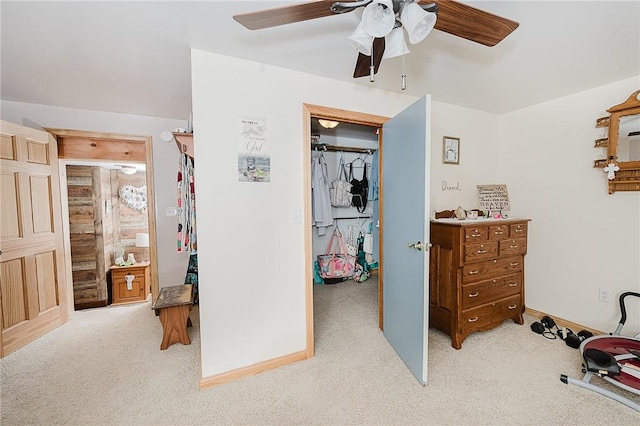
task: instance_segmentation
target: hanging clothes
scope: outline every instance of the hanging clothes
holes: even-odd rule
[[[322,152],[313,151],[312,154],[312,212],[314,225],[318,228],[318,236],[326,235],[326,227],[333,225],[333,216],[330,202],[329,185],[329,181],[326,162]]]
[[[377,151],[372,154],[371,170],[369,180],[368,196],[368,200],[371,201],[378,200],[379,196],[378,166],[378,153]]]
[[[182,153],[179,160],[177,180],[178,206],[177,210],[178,220],[177,247],[177,252],[196,252],[196,212],[194,182],[194,162],[192,158]]]
[[[194,304],[198,304],[199,299],[198,286],[198,266],[197,253],[191,253],[190,255],[187,272],[185,278],[184,284],[192,284],[194,288]]]
[[[181,153],[178,166],[177,180],[178,210],[177,208],[178,220],[177,247],[177,252],[184,252],[188,251],[190,254],[189,263],[185,277],[184,284],[193,284],[194,292],[194,303],[198,303],[199,298],[196,236],[196,215],[194,177],[194,159],[183,153]]]
[[[371,252],[366,252],[370,262],[374,262],[375,260],[379,259],[378,246],[377,242],[379,237],[379,229],[377,225],[379,222],[379,202],[374,202],[372,212],[373,220],[370,226],[369,235],[367,238],[371,240],[366,243],[371,246]],[[368,199],[371,201],[379,200],[379,178],[378,174],[379,152],[377,151],[373,154],[369,186]]]

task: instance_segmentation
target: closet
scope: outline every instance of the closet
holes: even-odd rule
[[[366,173],[369,192],[364,209],[353,206],[345,207],[332,207],[324,214],[325,219],[321,220],[316,213],[318,199],[313,196],[316,189],[312,189],[312,259],[317,262],[317,255],[325,254],[335,229],[339,230],[346,244],[358,247],[358,238],[367,235],[367,242],[366,259],[374,279],[377,275],[378,261],[378,244],[379,230],[377,226],[378,204],[378,191],[374,188],[377,184],[378,128],[342,122],[332,128],[322,127],[316,118],[311,117],[311,136],[312,164],[321,156],[326,168],[326,181],[329,188],[334,180],[338,179],[340,162],[344,163],[347,181],[354,179],[361,181]],[[314,280],[314,285],[326,285],[316,272]],[[340,285],[355,282],[350,278],[349,280],[331,285]],[[330,212],[330,218],[326,220],[326,213]],[[312,166],[312,172],[319,169]]]

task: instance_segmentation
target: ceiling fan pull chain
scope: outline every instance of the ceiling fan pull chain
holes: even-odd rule
[[[371,54],[370,59],[371,57],[370,68],[370,82],[375,82],[375,76],[374,57],[374,45],[372,44],[371,50]]]
[[[401,90],[406,90],[406,82],[405,63],[405,54],[403,50],[402,61],[402,69],[401,86]]]

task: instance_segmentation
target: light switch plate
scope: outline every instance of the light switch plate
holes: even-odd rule
[[[300,209],[293,209],[291,219],[293,224],[300,224],[301,222],[301,213]]]

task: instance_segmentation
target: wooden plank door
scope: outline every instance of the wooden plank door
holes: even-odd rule
[[[0,252],[0,316],[2,323],[0,343],[0,356],[5,356],[45,334],[65,322],[68,316],[65,273],[63,258],[63,241],[56,141],[49,133],[1,121],[0,131],[1,199]]]

